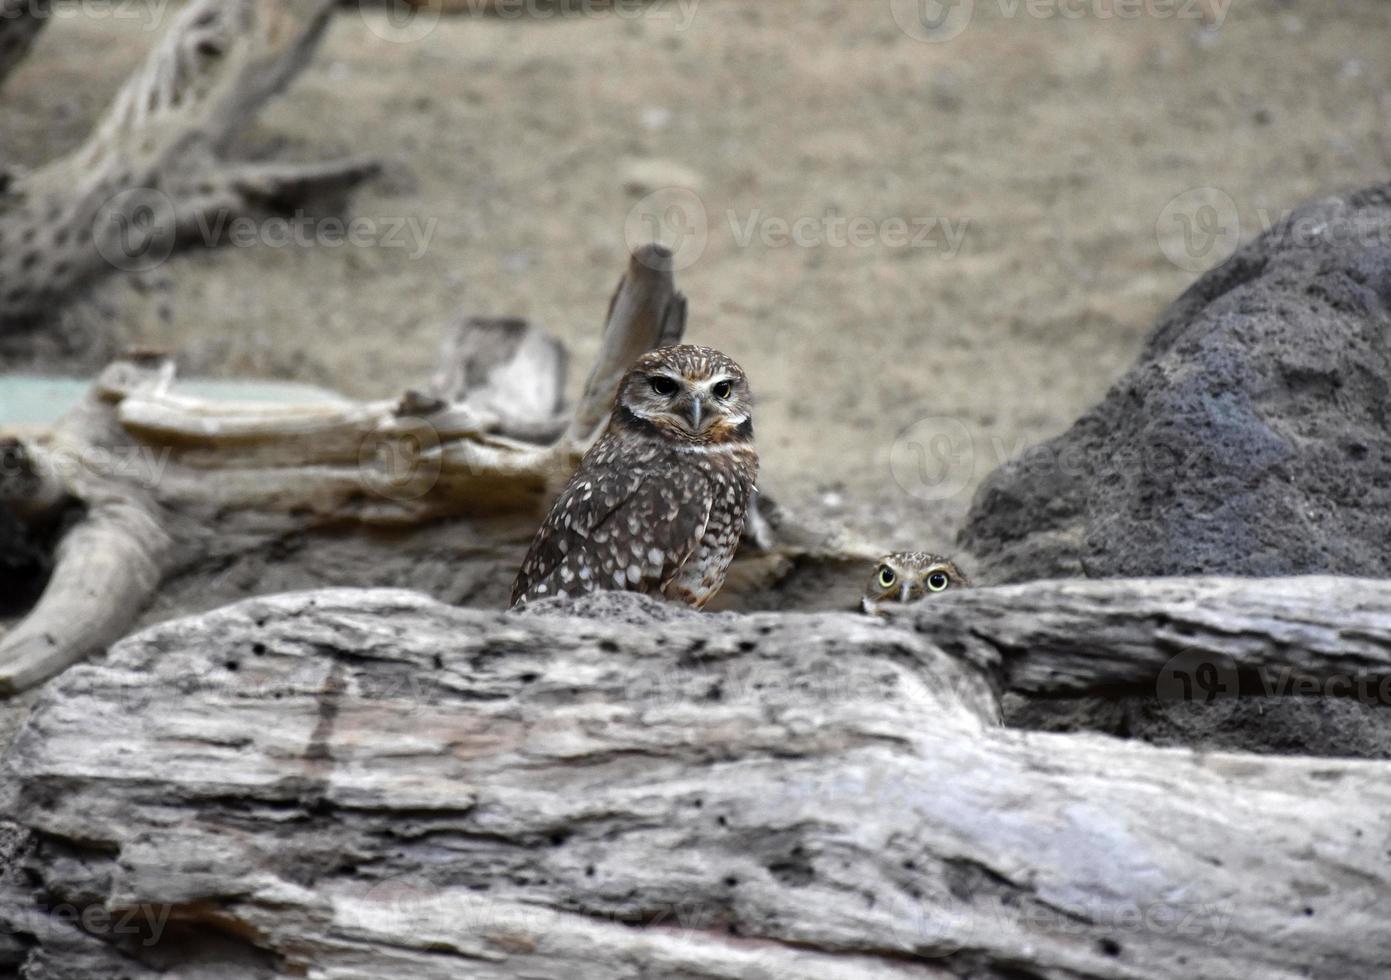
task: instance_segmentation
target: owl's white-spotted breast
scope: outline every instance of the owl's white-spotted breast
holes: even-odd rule
[[[707,347],[685,345],[653,350],[640,357],[621,382],[605,433],[586,454],[538,532],[514,584],[510,603],[514,607],[540,598],[574,596],[604,590],[633,591],[664,596],[700,609],[719,591],[742,534],[757,474],[758,459],[753,440],[752,398],[744,371],[725,354]]]

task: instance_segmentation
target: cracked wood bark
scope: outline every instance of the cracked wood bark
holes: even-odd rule
[[[684,335],[687,315],[687,297],[675,290],[671,252],[663,247],[650,246],[637,251],[611,299],[607,321],[631,324],[630,329],[624,331],[606,330],[603,345],[572,418],[566,438],[579,456],[598,437],[611,409],[619,382],[636,359],[648,350],[680,343]]]
[[[235,138],[266,101],[279,92],[308,62],[332,14],[333,0],[196,0],[181,11],[140,70],[127,82],[87,141],[74,152],[0,189],[0,330],[39,321],[88,284],[111,273],[144,271],[162,262],[178,243],[216,244],[214,230],[226,228],[228,219],[339,195],[376,171],[376,164],[363,160],[342,160],[316,164],[244,163],[225,159]],[[3,31],[19,31],[27,19],[21,17]]]
[[[853,615],[702,617],[631,596],[610,595],[521,616],[449,608],[404,591],[338,591],[266,598],[161,626],[122,642],[103,664],[75,668],[43,696],[9,754],[19,822],[34,832],[40,902],[169,915],[161,944],[110,943],[99,969],[190,980],[237,976],[552,978],[1119,978],[1376,977],[1391,960],[1391,938],[1381,911],[1391,891],[1383,816],[1391,802],[1388,764],[1191,753],[1085,735],[1034,735],[995,728],[993,694],[977,671],[908,627]],[[23,888],[0,894],[0,918],[25,939],[20,955],[66,965],[52,919],[26,908]],[[218,964],[192,956],[221,940]],[[70,968],[68,980],[111,975]]]
[[[1165,678],[1166,666],[1185,672],[1203,664],[1212,665],[1211,678],[1222,688],[1216,695],[1239,693],[1237,685],[1254,681],[1269,690],[1273,678],[1295,688],[1310,680],[1320,689],[1351,696],[1370,682],[1391,691],[1391,582],[1324,576],[1270,578],[1193,578],[1039,582],[987,589],[959,590],[890,614],[908,619],[941,646],[999,674],[1003,688],[1027,694],[1055,696],[1155,692],[1156,685],[1182,678]]]
[[[336,556],[335,565],[369,569],[402,544],[391,532],[443,537],[441,522],[469,522],[477,531],[451,558],[456,579],[472,567],[499,589],[498,606],[532,535],[539,513],[572,470],[592,432],[588,420],[597,405],[611,403],[620,376],[638,352],[681,340],[685,308],[662,248],[648,245],[635,254],[612,302],[598,361],[573,417],[560,410],[566,363],[562,346],[521,321],[471,318],[455,325],[446,344],[447,367],[435,381],[434,392],[363,404],[342,399],[319,405],[232,405],[187,398],[173,388],[173,363],[154,354],[115,363],[97,380],[86,403],[48,434],[11,439],[10,450],[42,477],[0,484],[0,501],[16,513],[33,515],[64,501],[85,507],[85,520],[68,537],[44,598],[19,627],[0,637],[0,697],[32,686],[125,633],[175,573],[220,552],[229,558],[260,543],[339,533],[346,527],[377,529],[384,537]],[[760,595],[804,566],[856,574],[874,552],[837,532],[804,526],[763,501],[762,539],[750,543],[729,582],[731,595]]]

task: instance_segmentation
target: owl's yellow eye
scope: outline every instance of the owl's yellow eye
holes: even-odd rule
[[[716,397],[723,400],[729,398],[732,393],[733,386],[731,381],[727,380],[722,380],[713,386],[712,391]]]
[[[649,380],[650,386],[655,393],[661,396],[669,396],[673,394],[677,391],[677,383],[669,377],[661,375],[654,375]]]
[[[937,571],[930,574],[927,579],[927,584],[930,591],[937,592],[945,591],[949,584],[949,579],[945,572]]]
[[[893,569],[886,566],[880,569],[877,579],[879,585],[885,588],[890,588],[896,583],[896,575]]]

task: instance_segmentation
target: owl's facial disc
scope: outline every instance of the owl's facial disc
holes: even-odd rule
[[[722,374],[711,377],[680,377],[664,372],[654,372],[646,377],[645,385],[630,385],[623,403],[637,417],[677,431],[688,437],[701,437],[725,428],[734,429],[748,420],[748,412],[740,396],[743,391],[741,379]]]
[[[652,350],[638,359],[620,386],[616,409],[645,424],[649,430],[680,442],[707,445],[730,443],[750,443],[752,439],[751,407],[752,401],[746,377],[738,365],[720,352],[709,348],[688,345]]]
[[[641,393],[641,397],[631,400],[627,407],[638,417],[662,425],[677,428],[693,435],[700,432],[705,414],[699,391],[694,389],[688,379],[663,372],[658,372],[647,376],[648,393]]]
[[[876,567],[862,597],[862,607],[868,612],[876,613],[884,611],[888,603],[911,603],[955,587],[968,587],[971,583],[951,560],[924,553],[896,553],[882,558]]]

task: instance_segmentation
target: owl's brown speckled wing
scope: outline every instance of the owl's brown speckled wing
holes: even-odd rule
[[[513,586],[511,602],[584,594],[600,590],[621,590],[658,593],[673,579],[698,547],[709,519],[713,501],[711,481],[695,468],[661,465],[663,453],[642,454],[647,457],[614,465],[605,448],[596,446],[554,505],[536,537]]]

